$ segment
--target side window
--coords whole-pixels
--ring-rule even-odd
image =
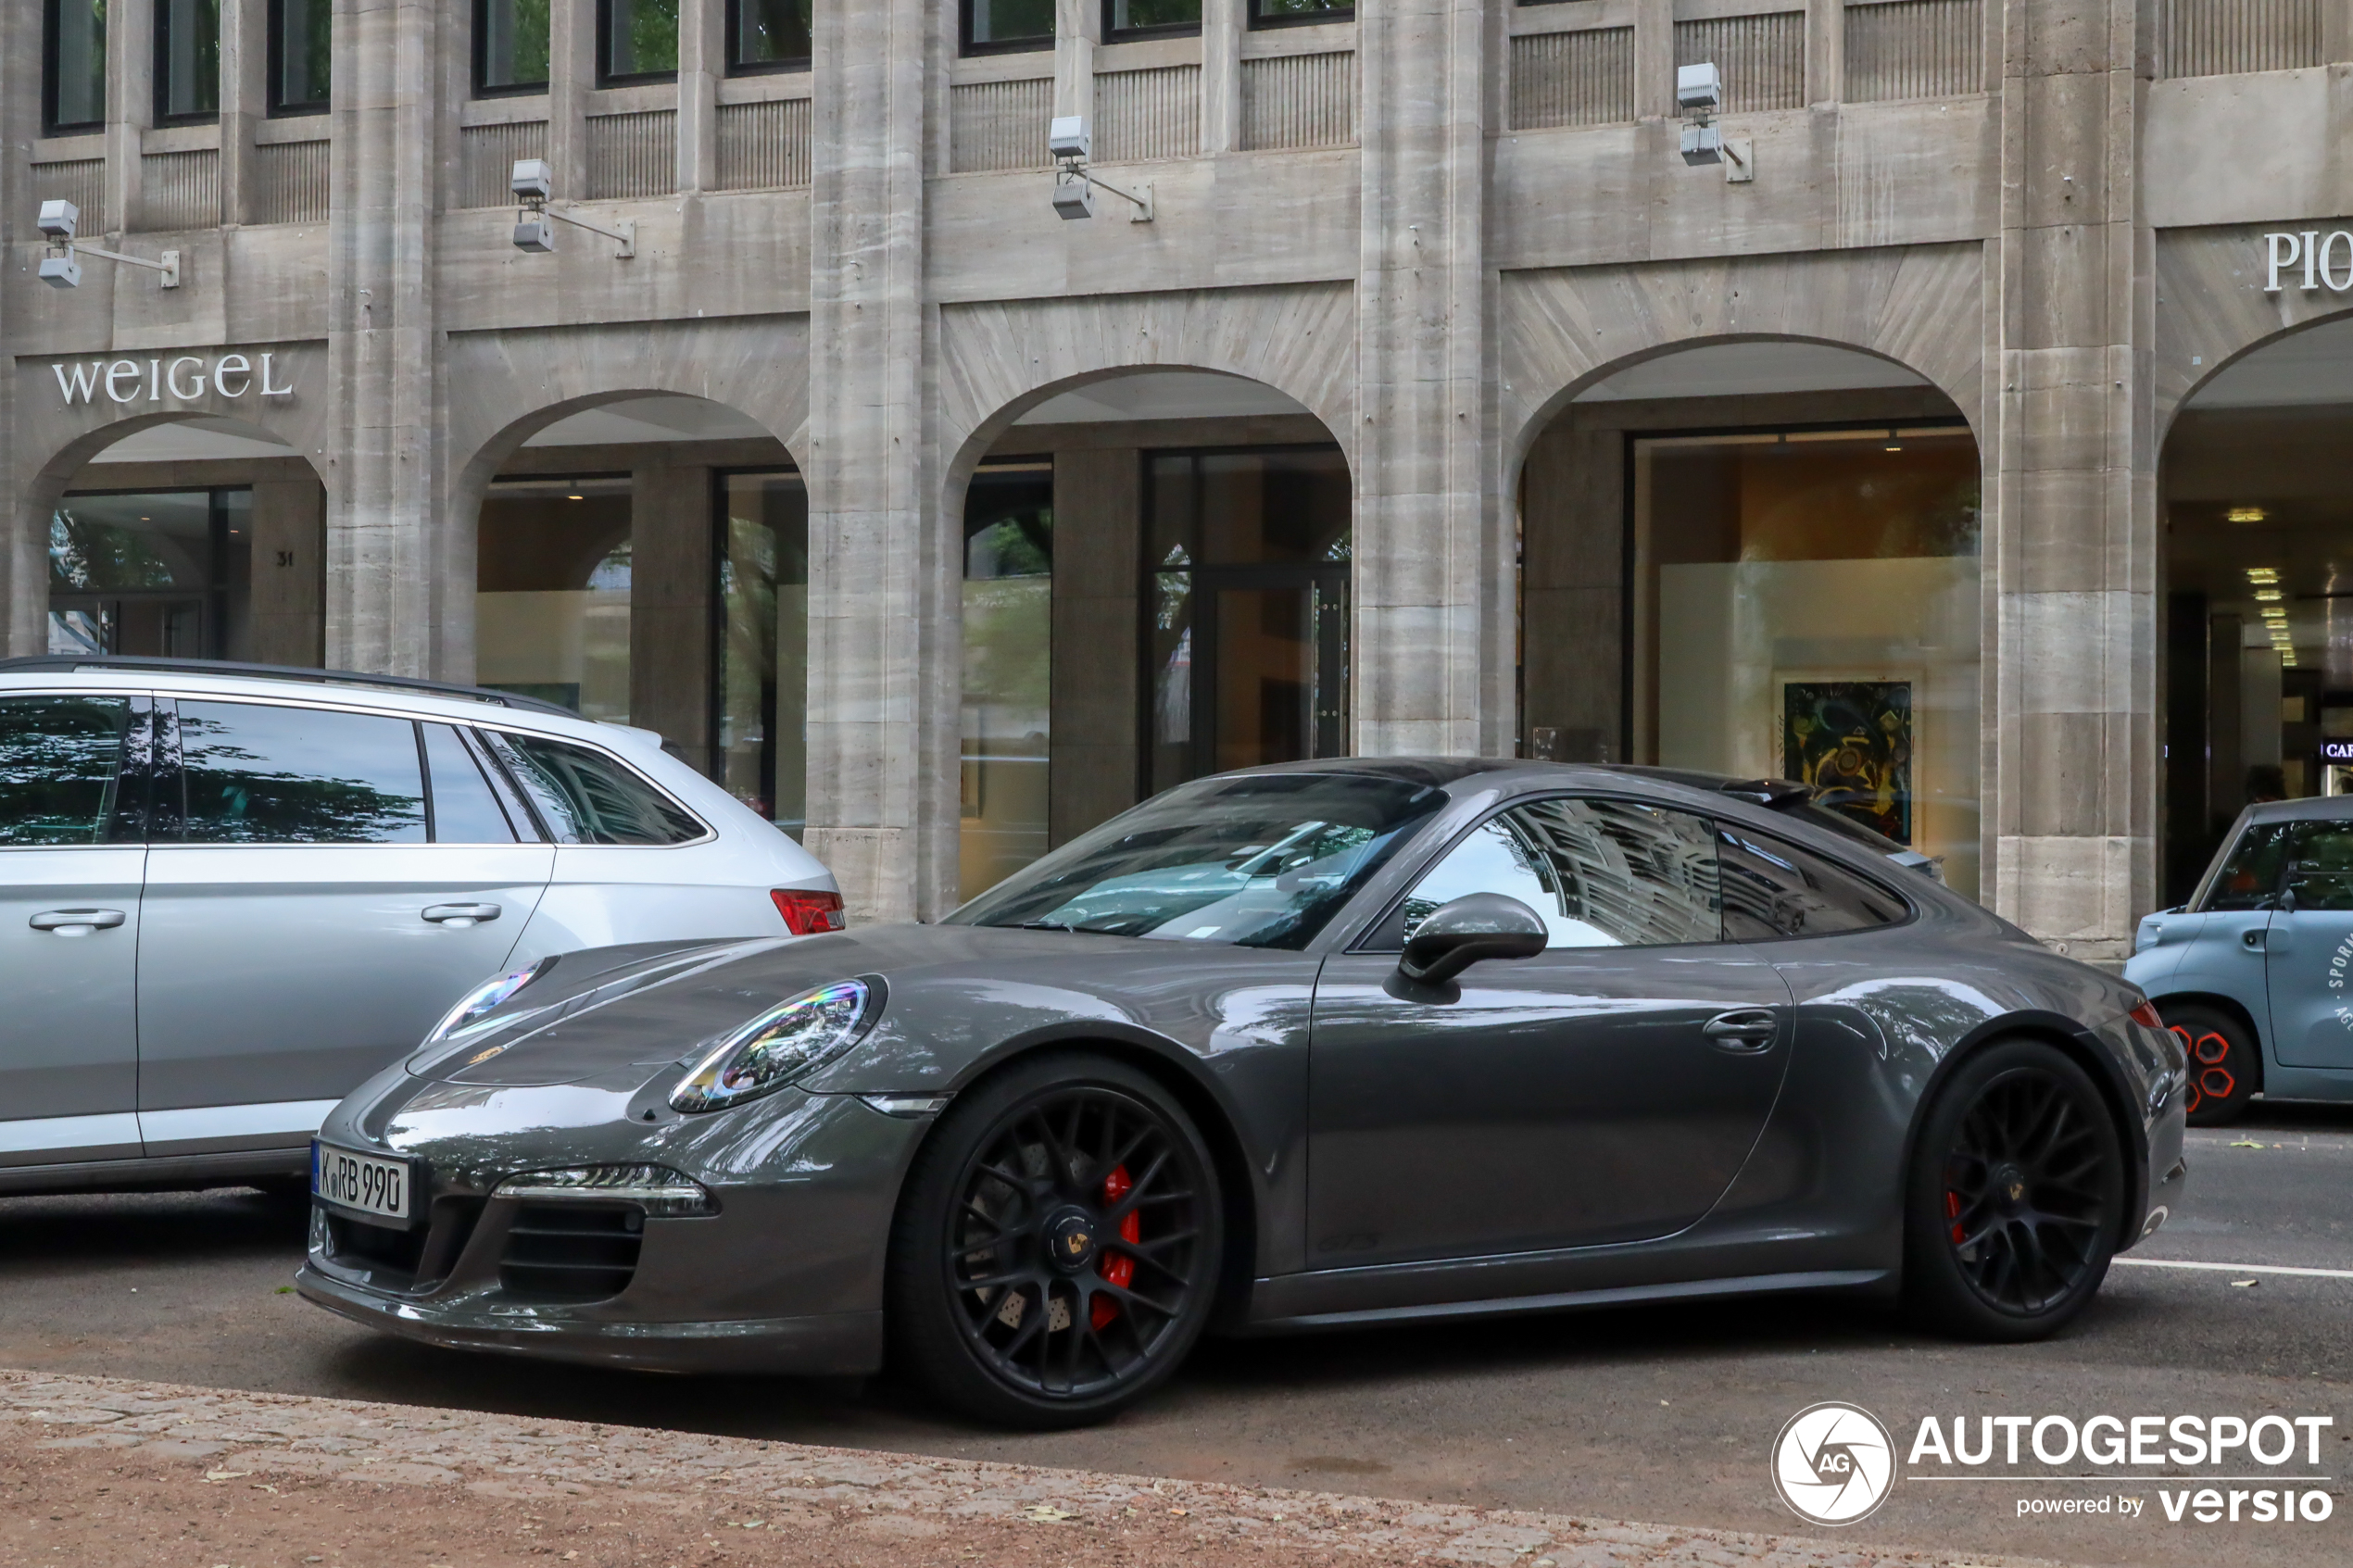
[[[1719,824],[1725,935],[1738,941],[1856,931],[1901,922],[1910,912],[1899,898],[1810,851],[1728,824]]]
[[[2294,895],[2296,910],[2353,910],[2353,822],[2330,822],[2296,823],[2289,852],[2286,886]]]
[[[484,739],[518,781],[558,843],[645,846],[675,845],[703,836],[707,829],[685,809],[621,764],[589,748],[533,735],[484,731]]]
[[[129,696],[14,696],[0,701],[0,847],[107,843],[133,710]]]
[[[518,835],[492,787],[454,726],[439,723],[422,724],[429,770],[434,838],[436,843],[500,844],[515,842]]]
[[[185,842],[239,844],[422,843],[428,837],[423,777],[416,726],[408,720],[332,710],[240,703],[182,700],[178,705]]]
[[[1443,903],[1478,891],[1505,894],[1526,903],[1546,921],[1552,948],[1715,943],[1720,935],[1715,849],[1710,823],[1696,816],[1620,801],[1563,798],[1534,802],[1502,812],[1474,830],[1425,875],[1382,934],[1395,947]]]
[[[2231,848],[2228,859],[2213,879],[2200,906],[2202,911],[2270,909],[2278,890],[2294,823],[2251,822]]]

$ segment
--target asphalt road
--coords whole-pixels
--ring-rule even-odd
[[[245,1192],[0,1200],[0,1365],[625,1423],[960,1456],[1755,1530],[1809,1532],[1778,1503],[1768,1480],[1768,1451],[1785,1420],[1816,1400],[1848,1399],[1879,1414],[1906,1451],[1923,1417],[2143,1414],[2333,1415],[2319,1463],[2280,1473],[2325,1476],[2334,1512],[2324,1524],[2169,1524],[2157,1493],[2182,1484],[2028,1480],[1998,1463],[1991,1480],[1898,1483],[1884,1508],[1848,1534],[1894,1546],[2131,1564],[2342,1564],[2353,1548],[2353,1279],[2119,1265],[2093,1308],[2059,1340],[2020,1348],[1962,1346],[1914,1334],[1880,1309],[1839,1300],[1730,1301],[1208,1346],[1168,1390],[1116,1424],[1084,1433],[1013,1437],[949,1424],[896,1386],[672,1377],[586,1371],[431,1350],[373,1336],[284,1292],[301,1251],[302,1214]],[[2191,1135],[2192,1192],[2181,1213],[2134,1257],[2353,1271],[2353,1108],[2260,1108],[2242,1127]],[[2142,1499],[2144,1513],[2019,1517],[2022,1499],[2120,1496]],[[2052,1471],[2028,1462],[2025,1473],[2095,1474],[2081,1461]]]

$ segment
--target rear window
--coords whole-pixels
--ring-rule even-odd
[[[622,846],[667,846],[686,843],[704,836],[708,829],[681,805],[623,765],[598,751],[545,737],[510,732],[483,732],[484,740],[515,778],[557,843]]]
[[[1851,932],[1898,923],[1911,913],[1906,903],[1875,884],[1811,852],[1735,824],[1718,822],[1724,935],[1736,941]]]

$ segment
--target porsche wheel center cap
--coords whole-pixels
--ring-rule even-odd
[[[2025,1174],[2016,1164],[2005,1162],[1994,1170],[1992,1177],[1993,1191],[1999,1206],[2007,1212],[2014,1213],[2024,1207],[2028,1192],[2028,1182]]]
[[[1077,1273],[1091,1264],[1095,1256],[1094,1222],[1082,1210],[1073,1208],[1063,1210],[1051,1218],[1045,1228],[1046,1250],[1052,1264],[1063,1273]]]

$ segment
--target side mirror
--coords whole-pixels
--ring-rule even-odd
[[[1541,917],[1521,901],[1501,894],[1482,893],[1463,897],[1441,906],[1424,920],[1405,944],[1398,970],[1409,981],[1425,985],[1441,985],[1481,959],[1523,959],[1542,953],[1548,945],[1549,931]]]

